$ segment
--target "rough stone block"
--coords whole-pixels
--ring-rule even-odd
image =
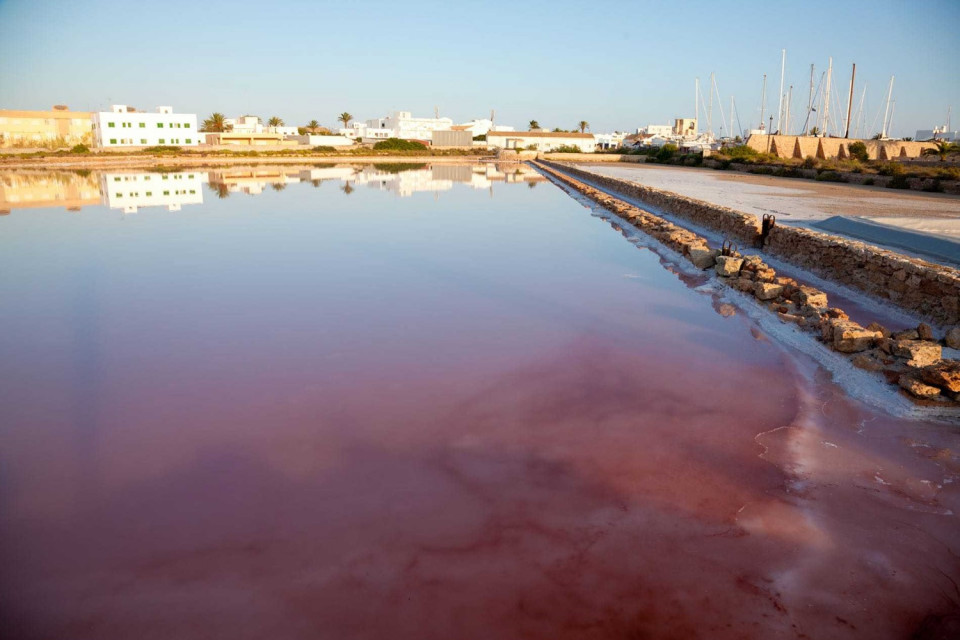
[[[716,265],[716,259],[720,254],[719,250],[714,250],[704,247],[705,248],[691,247],[688,252],[688,257],[695,266],[700,269],[707,269]]]
[[[833,346],[838,352],[851,353],[864,351],[873,347],[876,340],[882,338],[881,333],[867,330],[853,321],[835,319],[830,321],[833,326],[832,339]]]
[[[927,366],[921,370],[920,377],[923,382],[933,385],[948,391],[953,394],[960,393],[960,361],[950,360]]]
[[[942,354],[942,347],[938,344],[924,341],[914,340],[894,340],[892,348],[892,354],[899,357],[908,359],[908,365],[919,368],[928,366],[941,360]]]
[[[760,300],[770,300],[774,299],[781,294],[783,290],[783,286],[767,282],[756,282],[754,288],[754,295]]]
[[[743,262],[742,258],[730,256],[718,256],[716,259],[716,264],[715,266],[717,274],[723,277],[732,277],[738,275]]]
[[[953,349],[960,349],[960,327],[956,327],[948,331],[945,337],[944,341],[947,346]]]
[[[926,384],[918,380],[912,375],[906,374],[900,376],[898,382],[899,386],[907,391],[912,395],[918,398],[925,399],[933,399],[940,395],[940,389],[936,387]]]

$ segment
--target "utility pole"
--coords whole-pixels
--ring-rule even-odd
[[[856,68],[855,62],[854,64],[853,62],[848,102],[848,108],[845,129],[844,138],[849,138],[852,109],[852,103],[854,95],[854,84]]]
[[[888,117],[890,110],[890,105],[892,94],[892,90],[894,82],[895,76],[891,76],[891,78],[888,89],[888,94],[885,111],[882,130],[881,133],[881,139],[886,138],[888,129]]]
[[[784,87],[785,61],[785,49],[782,49],[781,71],[781,75],[779,93],[777,124],[777,134],[781,133],[781,117],[783,105],[783,99],[784,95],[783,91]]]
[[[832,56],[829,59],[824,95],[823,125],[823,129],[820,136],[824,137],[828,136],[829,115],[830,99],[830,90],[832,79]]]

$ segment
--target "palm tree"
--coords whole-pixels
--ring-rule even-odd
[[[809,130],[809,135],[813,136],[817,136],[819,133],[819,128],[815,126]]]
[[[268,121],[268,126],[275,127],[279,127],[284,126],[284,121],[280,118],[276,116],[272,116]]]
[[[588,122],[584,120],[581,120],[577,125],[582,133],[585,133],[586,129],[590,126]]]
[[[306,128],[310,133],[316,133],[316,131],[320,126],[318,121],[314,119],[307,123]]]
[[[342,122],[345,128],[349,126],[349,122],[354,119],[353,115],[348,112],[343,112],[338,116],[338,121]]]
[[[533,130],[541,128],[537,120],[531,120],[528,125],[529,129],[529,130]]]
[[[347,181],[345,185],[341,187],[341,190],[348,196],[355,191],[354,187],[350,184],[351,183]]]
[[[934,140],[933,143],[937,148],[928,148],[923,151],[923,155],[938,155],[941,162],[945,161],[947,154],[958,150],[958,146],[945,140]]]
[[[223,132],[225,129],[224,121],[225,117],[222,113],[214,112],[206,119],[202,123],[201,131],[206,132]]]

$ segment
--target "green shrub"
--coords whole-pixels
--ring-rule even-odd
[[[426,146],[418,141],[407,140],[396,138],[388,138],[388,139],[375,143],[373,149],[378,150],[403,151],[422,151],[426,150]]]
[[[926,192],[943,193],[944,189],[939,179],[933,179],[930,184],[924,186],[922,190]]]
[[[819,172],[815,179],[816,181],[835,182],[846,182],[841,173],[831,170]]]
[[[948,168],[937,169],[935,177],[942,180],[960,180],[960,167],[946,167]]]
[[[886,162],[878,165],[878,171],[879,175],[888,176],[901,176],[904,172],[904,168],[900,163],[894,162]]]
[[[863,142],[859,141],[852,143],[848,146],[848,150],[851,157],[863,162],[867,162],[869,158],[866,146]]]
[[[559,153],[582,153],[582,151],[579,147],[572,145],[568,145],[564,144],[552,149],[552,152]]]
[[[671,144],[666,144],[657,151],[655,157],[658,162],[663,162],[665,163],[671,160],[678,152],[678,146]]]
[[[750,160],[755,159],[760,155],[755,149],[746,145],[740,145],[723,149],[722,149],[720,153],[736,161]]]
[[[893,176],[886,186],[891,189],[909,189],[910,185],[908,177],[902,173],[902,169],[901,172]]]
[[[818,166],[818,162],[816,158],[808,155],[803,161],[802,166],[805,169],[814,169]]]
[[[144,152],[150,153],[173,152],[177,152],[181,151],[181,147],[171,145],[169,146],[163,145],[144,148]]]
[[[871,186],[875,184],[875,182],[874,178],[870,177],[866,179],[865,179],[862,184],[866,186]]]
[[[73,147],[70,150],[71,153],[90,153],[90,150],[88,146],[84,144],[78,144]]]
[[[312,152],[323,153],[327,153],[334,152],[337,150],[331,146],[316,146],[312,148]]]

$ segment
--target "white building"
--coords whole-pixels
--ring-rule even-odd
[[[260,121],[260,117],[255,116],[246,115],[235,118],[224,118],[224,130],[240,133],[263,133],[264,129]]]
[[[665,137],[670,136],[673,132],[673,125],[649,125],[641,129],[638,129],[636,133],[643,134],[643,133],[652,135]]]
[[[453,126],[453,121],[449,118],[413,118],[411,112],[401,111],[395,111],[383,118],[371,119],[363,123],[353,122],[351,127],[339,129],[339,134],[353,139],[361,138],[365,142],[375,142],[389,138],[398,138],[411,140],[432,141],[432,132],[438,130],[450,130]]]
[[[160,146],[195,146],[200,143],[196,114],[174,114],[172,107],[166,106],[157,107],[157,112],[141,112],[125,105],[113,105],[111,112],[94,112],[93,117],[93,128],[95,144],[103,148]]]
[[[919,141],[925,141],[933,139],[950,142],[956,142],[960,141],[960,132],[956,131],[947,131],[947,126],[941,126],[928,130],[917,130],[914,140]]]
[[[623,146],[623,142],[627,134],[620,132],[615,132],[610,134],[594,134],[597,146],[600,149],[617,149]]]
[[[583,133],[537,131],[515,132],[492,132],[487,133],[487,149],[513,149],[522,150],[529,149],[544,152],[552,151],[561,146],[576,147],[582,152],[589,153],[596,151],[596,141],[593,134]]]
[[[474,137],[483,135],[487,135],[490,131],[503,132],[513,132],[515,127],[502,125],[495,125],[493,121],[489,119],[475,119],[462,124],[453,126],[452,129],[457,130],[466,130],[471,132]]]
[[[104,204],[113,209],[119,209],[126,213],[136,213],[141,207],[164,207],[170,211],[179,211],[184,204],[201,204],[204,173],[196,171],[167,173],[106,173],[101,176],[101,191]]]

